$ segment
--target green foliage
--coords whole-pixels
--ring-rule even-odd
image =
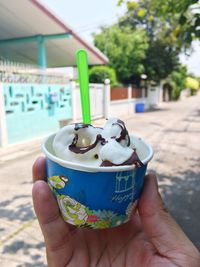
[[[156,33],[157,36],[159,34],[164,35],[169,39],[176,41],[177,45],[186,47],[191,44],[192,40],[195,38],[200,38],[200,9],[199,0],[183,0],[175,1],[167,0],[163,1],[157,0],[136,0],[132,1],[128,0],[120,0],[118,4],[126,3],[129,15],[134,25],[146,25],[146,28],[152,36]],[[138,16],[138,12],[142,9],[146,9],[146,14],[143,16]],[[150,15],[154,19],[150,21],[147,20]],[[152,28],[157,29],[157,32],[153,31]]]
[[[141,29],[133,31],[130,27],[126,27],[120,28],[116,25],[106,28],[102,28],[102,33],[95,35],[94,44],[109,57],[109,65],[116,70],[117,77],[120,82],[125,83],[130,83],[133,81],[134,77],[139,75],[144,72],[144,67],[142,62],[145,57],[145,52],[148,47],[147,38],[145,32]]]
[[[185,89],[186,85],[187,70],[186,67],[180,66],[178,70],[172,71],[172,72],[169,77],[170,82],[169,82],[172,88],[173,88],[172,93],[172,100],[178,100],[180,96],[181,91],[184,89]]]
[[[176,69],[179,64],[179,60],[177,51],[173,47],[168,44],[167,44],[161,40],[157,40],[155,41],[150,43],[148,50],[146,52],[146,56],[143,62],[145,69],[145,73],[146,73],[149,80],[159,81],[168,77],[173,70]]]
[[[104,83],[105,79],[110,79],[110,82],[111,86],[116,86],[118,84],[115,71],[113,68],[106,66],[94,66],[96,67],[92,67],[89,71],[89,79],[91,83]]]
[[[182,6],[184,0],[177,1],[165,0],[167,1],[152,0],[122,1],[118,4],[122,4],[122,2],[126,2],[128,11],[120,20],[119,23],[120,27],[130,26],[134,32],[135,29],[144,29],[148,38],[148,43],[149,45],[146,51],[145,59],[143,61],[144,71],[147,75],[149,80],[159,81],[166,78],[170,75],[172,71],[176,70],[180,63],[179,59],[179,55],[182,47],[189,47],[189,42],[184,41],[180,36],[185,31],[183,31],[186,26],[182,17],[182,24],[179,22],[180,18],[179,13],[182,10],[179,6],[179,2]],[[178,8],[179,8],[179,12],[177,13]]]
[[[180,68],[179,55],[182,50],[189,47],[193,38],[200,36],[200,17],[198,0],[182,0],[176,1],[168,0],[164,1],[154,0],[118,0],[118,5],[125,3],[127,4],[127,11],[125,15],[119,19],[118,24],[108,27],[102,28],[100,34],[95,35],[95,45],[108,56],[110,66],[115,69],[118,79],[122,83],[132,83],[140,80],[140,75],[144,72],[147,76],[147,80],[151,80],[158,82],[163,79],[170,78],[173,89],[173,98],[178,99],[181,91],[184,87],[185,75],[183,68]]]
[[[200,77],[196,77],[194,78],[198,81],[199,85],[199,90],[200,88]]]
[[[196,79],[192,77],[187,77],[186,80],[186,87],[193,90],[198,90],[199,88],[199,81]]]
[[[120,20],[120,25],[123,26],[130,25],[133,29],[140,28],[145,29],[147,35],[151,43],[159,38],[167,43],[173,43],[178,40],[173,33],[175,30],[177,35],[177,26],[178,22],[176,16],[165,18],[158,16],[159,9],[165,6],[165,2],[159,3],[159,8],[155,8],[155,0],[140,0],[138,1],[129,1],[127,4],[128,11]]]
[[[186,80],[186,88],[189,88],[191,91],[191,95],[195,95],[197,92],[197,91],[199,88],[200,83],[199,83],[198,79],[196,79],[192,77],[187,77]]]

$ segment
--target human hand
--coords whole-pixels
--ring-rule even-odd
[[[78,228],[64,222],[60,215],[58,206],[56,200],[53,195],[46,182],[45,158],[42,157],[37,159],[33,166],[33,179],[34,183],[32,192],[34,207],[45,241],[48,265],[50,267],[91,267],[95,266],[104,267],[110,266],[123,267],[200,267],[200,254],[166,210],[158,191],[157,181],[155,175],[147,175],[145,179],[145,183],[142,195],[139,202],[138,213],[132,216],[131,221],[116,228],[97,230]]]

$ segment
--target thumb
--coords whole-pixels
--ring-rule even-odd
[[[33,202],[35,211],[40,224],[41,229],[45,240],[47,255],[48,266],[58,266],[58,261],[60,264],[59,266],[65,266],[71,257],[72,253],[72,248],[70,243],[70,239],[71,233],[70,228],[62,219],[59,213],[59,209],[55,199],[52,194],[49,187],[45,181],[39,180],[34,183],[32,191]]]
[[[139,213],[144,230],[159,253],[164,256],[172,257],[174,252],[181,252],[186,254],[198,255],[197,249],[195,247],[167,211],[164,205],[158,190],[157,178],[152,174],[145,177],[145,183],[142,195],[141,196],[138,207]]]

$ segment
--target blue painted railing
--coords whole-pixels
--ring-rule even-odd
[[[6,120],[8,140],[8,143],[13,143],[47,135],[58,130],[60,126],[60,121],[65,120],[72,119],[72,106],[71,89],[70,84],[65,85],[51,84],[22,84],[7,83],[3,84],[5,104]]]

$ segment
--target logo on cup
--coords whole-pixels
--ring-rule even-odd
[[[120,203],[133,200],[135,189],[135,175],[136,171],[134,170],[130,171],[119,172],[116,174],[115,185],[115,190],[113,195],[112,196],[112,202],[116,202]]]

